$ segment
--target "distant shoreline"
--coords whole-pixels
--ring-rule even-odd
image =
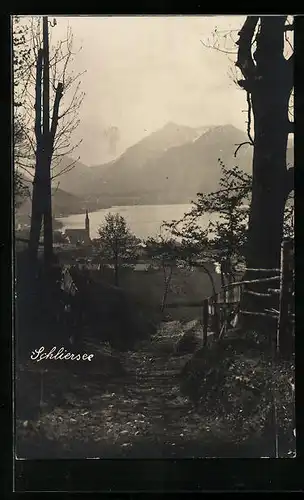
[[[58,219],[67,217],[75,215],[85,214],[86,209],[87,210],[92,213],[97,212],[101,210],[106,210],[112,208],[129,206],[127,207],[138,206],[154,206],[185,205],[191,205],[193,201],[188,201],[160,202],[155,202],[151,201],[147,202],[129,203],[127,199],[122,202],[119,202],[108,205],[101,206],[93,209],[88,206],[85,208],[76,212],[77,211],[73,211],[59,216],[55,215],[55,218]]]
[[[144,203],[130,203],[128,204],[126,199],[126,202],[122,203],[116,203],[109,206],[102,206],[98,208],[90,209],[89,207],[80,211],[74,211],[59,216],[55,215],[54,217],[59,223],[61,219],[69,217],[75,215],[85,215],[85,211],[88,209],[89,213],[94,213],[98,212],[102,210],[108,210],[112,208],[120,207],[145,206],[156,206],[183,205],[191,205],[192,203],[188,201],[183,203],[179,202],[167,203],[156,202]]]

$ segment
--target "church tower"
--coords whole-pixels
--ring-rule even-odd
[[[85,228],[87,235],[88,240],[90,240],[90,223],[87,209],[86,211],[85,224]]]

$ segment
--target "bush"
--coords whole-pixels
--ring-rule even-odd
[[[225,422],[226,434],[230,434],[231,439],[238,441],[264,439],[269,440],[275,431],[273,419],[273,402],[275,397],[276,405],[278,426],[281,439],[285,444],[286,449],[294,443],[293,430],[295,426],[294,417],[294,396],[291,384],[294,377],[294,365],[283,361],[274,362],[269,354],[265,354],[259,349],[240,350],[238,342],[225,339],[222,343],[197,351],[193,357],[186,363],[180,375],[181,390],[194,401],[203,418],[213,418],[214,422],[220,420]]]

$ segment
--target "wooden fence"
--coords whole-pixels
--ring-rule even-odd
[[[238,281],[224,286],[218,293],[203,300],[193,301],[176,301],[166,304],[166,308],[196,307],[201,309],[203,330],[203,344],[206,344],[208,331],[212,331],[220,340],[225,333],[236,326],[239,314],[272,318],[276,321],[277,335],[276,347],[278,351],[286,349],[286,345],[292,336],[294,320],[294,249],[293,240],[285,240],[282,244],[280,269],[245,269],[257,275],[260,273],[264,276],[255,279]],[[278,304],[261,311],[245,311],[240,309],[241,299],[244,294],[265,298],[269,298],[272,304]],[[77,294],[77,288],[70,273],[70,266],[63,267],[61,287],[69,295]],[[251,284],[269,284],[268,288],[263,286],[264,291],[260,292],[250,289]]]
[[[275,319],[277,326],[277,337],[276,346],[278,351],[285,349],[288,342],[292,336],[292,332],[294,321],[294,244],[292,239],[283,241],[281,249],[281,264],[280,269],[255,269],[247,268],[246,270],[257,274],[261,273],[263,276],[259,278],[231,283],[222,288],[218,293],[201,301],[191,301],[193,302],[182,301],[170,303],[166,305],[167,308],[178,307],[202,307],[203,341],[204,345],[207,341],[207,333],[210,328],[219,339],[226,333],[229,328],[235,328],[239,314],[254,316],[269,317]],[[258,312],[240,310],[241,298],[243,294],[264,298],[268,298],[274,303],[278,304],[274,307],[270,307]],[[251,284],[264,284],[269,283],[267,291],[260,292],[249,289]]]

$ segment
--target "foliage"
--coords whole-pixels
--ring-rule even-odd
[[[39,50],[42,49],[42,16],[13,16],[12,26],[13,36],[13,67],[14,89],[14,128],[21,126],[23,135],[22,154],[15,144],[15,167],[27,173],[30,177],[34,177],[34,170],[36,156],[35,113],[35,102],[36,68]],[[62,84],[62,94],[59,101],[58,125],[55,136],[52,160],[52,179],[69,170],[74,166],[75,162],[61,168],[61,161],[64,156],[70,154],[81,143],[73,144],[73,134],[79,123],[78,113],[84,97],[84,93],[80,91],[80,74],[76,74],[72,71],[74,51],[73,44],[73,36],[70,28],[68,28],[66,37],[52,45],[52,31],[57,24],[48,22],[51,27],[49,38],[50,44],[49,71],[50,75],[50,111],[54,110],[55,99],[59,84]]]
[[[284,233],[283,233],[285,238],[294,238],[294,199],[293,194],[290,194],[288,198],[285,206],[284,217],[284,225],[283,229]]]
[[[292,384],[294,377],[294,364],[273,360],[270,353],[264,355],[257,345],[248,350],[237,340],[225,339],[221,345],[214,345],[206,349],[199,357],[195,355],[186,365],[181,375],[181,384],[183,391],[196,400],[201,415],[208,418],[213,416],[217,419],[224,419],[227,427],[233,438],[242,441],[249,439],[267,438],[271,440],[276,430],[276,426],[272,421],[273,403],[275,399],[277,414],[277,432],[288,442],[287,446],[294,446],[293,439],[293,430],[295,426],[294,415],[294,394]],[[251,333],[247,332],[247,340]]]
[[[230,275],[234,278],[239,264],[244,263],[247,237],[247,226],[249,214],[252,184],[252,176],[246,173],[236,166],[228,169],[219,158],[221,173],[218,191],[209,193],[198,193],[197,198],[191,209],[181,220],[163,224],[166,228],[170,230],[172,235],[180,239],[179,252],[179,259],[193,263],[205,257],[221,262],[223,273]],[[289,196],[285,209],[284,218],[284,236],[294,236],[294,208],[293,197]],[[219,214],[218,220],[210,220],[205,231],[200,225],[200,219],[204,214]]]
[[[22,106],[22,83],[25,78],[25,74],[26,70],[31,63],[32,55],[31,49],[28,42],[29,30],[29,25],[24,23],[18,15],[14,15],[12,19],[12,50],[14,74],[14,105],[15,109]]]
[[[172,275],[173,269],[176,265],[178,260],[180,257],[180,245],[172,238],[166,238],[159,234],[158,238],[148,238],[146,242],[146,252],[149,257],[160,264],[163,270],[164,282],[164,289],[161,307],[162,312],[164,310],[167,296],[169,291]]]
[[[22,114],[22,81],[25,75],[25,70],[30,63],[31,55],[31,51],[27,43],[27,39],[29,27],[21,22],[20,16],[14,16],[12,22],[13,54],[12,52],[13,60],[14,75],[13,84],[14,84],[13,91],[14,95],[13,108],[14,117],[13,128],[14,158],[14,190],[15,196],[14,198],[15,208],[19,207],[25,197],[29,196],[29,190],[20,171],[23,158],[28,158],[29,153],[24,131],[24,118]]]
[[[100,257],[105,261],[114,265],[115,273],[115,281],[118,285],[118,270],[120,265],[125,262],[131,262],[137,259],[140,241],[130,230],[124,217],[117,213],[108,213],[105,218],[105,223],[98,228],[99,238]]]
[[[166,238],[160,235],[156,238],[150,237],[145,241],[146,247],[146,253],[149,258],[164,265],[169,264],[175,265],[177,261],[180,257],[180,246],[176,240],[172,238]]]
[[[14,150],[14,166],[15,164],[13,181],[14,183],[14,200],[15,208],[18,208],[23,202],[24,198],[28,197],[30,193],[29,186],[21,172],[20,167],[24,158],[27,157],[27,148],[25,139],[25,135],[22,126],[22,122],[21,117],[16,116],[14,122],[13,134]]]
[[[192,261],[205,255],[226,265],[227,273],[234,274],[238,264],[244,260],[244,249],[246,242],[246,227],[249,208],[245,203],[249,201],[251,186],[251,177],[236,166],[229,170],[219,158],[221,173],[218,191],[209,193],[198,193],[197,199],[193,204],[193,208],[179,221],[175,221],[165,226],[172,230],[172,234],[181,238],[185,254],[189,253]],[[216,221],[210,220],[205,231],[199,225],[200,219],[204,214],[218,213],[220,218]]]
[[[101,256],[113,263],[117,259],[121,261],[129,261],[137,257],[138,246],[140,241],[130,230],[124,217],[117,213],[108,213],[105,218],[105,223],[98,228],[99,238],[99,245],[101,252]]]
[[[15,191],[14,202],[15,208],[18,208],[22,203],[24,199],[25,198],[29,196],[29,188],[24,181],[20,172],[15,170],[14,175],[14,193]]]

